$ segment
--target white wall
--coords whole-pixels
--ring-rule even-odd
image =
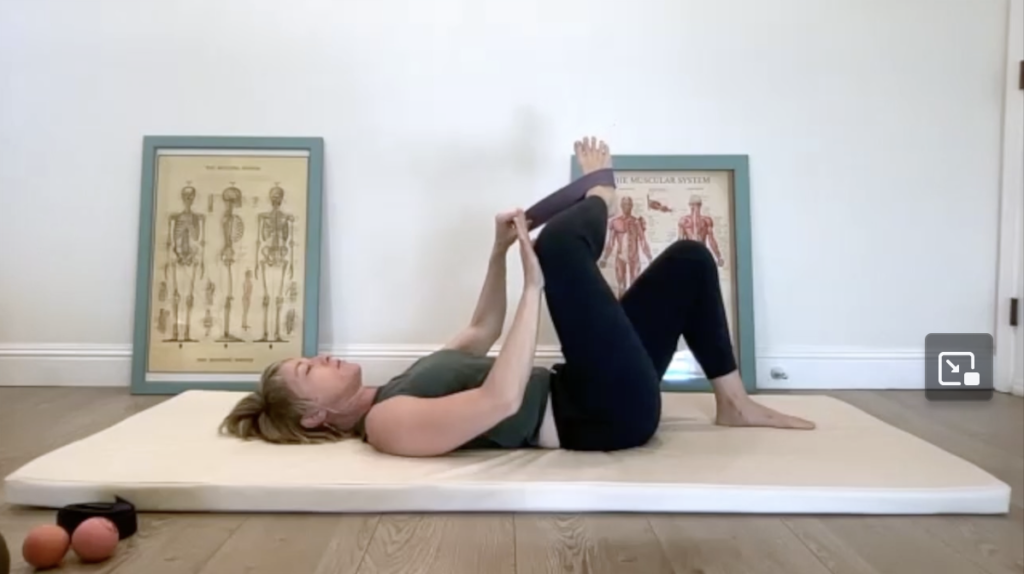
[[[1015,356],[1013,362],[1013,371],[1012,382],[1010,391],[1017,396],[1024,396],[1024,336],[1019,325],[1024,322],[1024,312],[1018,306],[1018,326],[1014,338],[1014,348]],[[1019,299],[1024,292],[1024,265],[1018,265],[1017,290],[1017,296]]]
[[[1005,64],[1008,80],[1005,87],[1004,106],[1003,154],[1000,203],[999,258],[997,278],[997,322],[994,334],[996,346],[995,385],[997,390],[1024,396],[1024,337],[1021,333],[1021,327],[1012,325],[1012,300],[1021,298],[1024,287],[1024,195],[1024,86],[1020,85],[1021,63],[1024,59],[1024,0],[1010,0]]]
[[[218,0],[0,0],[0,236],[1,380],[9,384],[39,379],[35,366],[44,359],[107,353],[125,367],[132,328],[141,137],[145,134],[319,135],[326,138],[326,255],[323,338],[331,348],[404,349],[439,343],[467,320],[483,274],[494,212],[530,203],[565,182],[572,139],[591,133],[607,138],[618,153],[742,153],[751,155],[757,340],[763,375],[770,364],[788,368],[792,386],[829,386],[822,368],[872,384],[899,385],[919,375],[924,335],[933,331],[990,331],[993,326],[1006,23],[1006,2],[967,0],[717,0],[486,1],[482,0]],[[847,359],[872,370],[850,374],[838,368]],[[87,381],[125,385],[106,373]],[[515,301],[518,269],[513,258],[511,297]],[[446,264],[458,265],[457,274],[439,272]],[[557,342],[546,327],[542,343]]]

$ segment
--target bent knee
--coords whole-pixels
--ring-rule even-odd
[[[670,244],[665,251],[672,256],[690,258],[705,258],[708,260],[713,260],[711,250],[703,243],[695,240],[687,239],[679,239]]]
[[[717,268],[717,263],[710,249],[704,244],[695,240],[683,239],[674,242],[666,248],[665,255],[675,261],[682,265],[697,266],[706,266],[713,269]]]

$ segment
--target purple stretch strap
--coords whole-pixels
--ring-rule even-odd
[[[596,186],[606,186],[615,187],[614,169],[606,168],[585,175],[547,196],[526,210],[525,214],[530,223],[530,230],[534,229],[548,222],[551,218],[585,198],[588,191]]]

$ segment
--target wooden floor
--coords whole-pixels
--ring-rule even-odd
[[[597,515],[142,515],[139,534],[123,542],[115,558],[98,565],[81,565],[71,553],[61,572],[257,574],[399,573],[480,574],[571,572],[726,574],[993,574],[1024,573],[1024,400],[1002,394],[985,404],[928,403],[919,392],[829,392],[988,470],[1013,487],[1012,513],[997,517],[882,517]],[[0,477],[39,455],[102,429],[165,398],[129,396],[123,389],[40,389],[0,388]],[[0,496],[0,529],[12,550],[14,574],[32,570],[20,560],[20,544],[31,526],[54,521],[54,512],[11,508]]]

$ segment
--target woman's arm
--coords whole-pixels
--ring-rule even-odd
[[[478,355],[485,355],[501,335],[507,310],[506,279],[507,274],[506,257],[507,249],[496,243],[490,255],[485,279],[469,325],[461,331],[446,344],[444,348],[461,350]]]
[[[490,393],[495,401],[508,405],[512,414],[518,410],[522,401],[526,385],[533,370],[539,326],[539,320],[542,296],[540,287],[529,286],[524,287],[513,323],[490,372],[481,387],[485,392]]]
[[[403,456],[434,456],[448,453],[496,425],[519,410],[527,384],[532,372],[539,326],[541,287],[529,284],[522,294],[512,326],[489,374],[480,387],[444,397],[424,398],[405,396],[394,397],[375,406],[366,418],[367,441],[382,452]]]

